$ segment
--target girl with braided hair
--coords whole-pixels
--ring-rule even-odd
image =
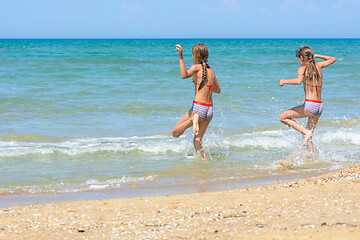
[[[315,128],[322,113],[323,105],[321,98],[321,92],[323,84],[323,76],[322,69],[334,63],[337,60],[333,57],[314,54],[312,49],[306,46],[297,50],[296,55],[298,58],[300,66],[298,69],[298,74],[297,78],[287,80],[281,79],[279,83],[280,87],[284,86],[285,84],[296,85],[304,84],[305,100],[304,104],[295,107],[285,112],[280,115],[280,121],[290,127],[298,131],[304,135],[304,140],[301,147],[307,146],[310,151],[313,151],[313,145],[311,141],[312,135]],[[303,118],[308,117],[307,127],[305,128],[292,119]],[[314,58],[320,58],[326,61],[316,63]]]
[[[196,44],[192,50],[192,57],[195,64],[191,66],[189,70],[186,69],[183,57],[183,49],[180,45],[176,45],[176,49],[178,53],[180,65],[180,71],[182,79],[184,79],[192,77],[195,88],[195,98],[191,108],[179,121],[174,128],[172,132],[173,137],[178,137],[182,135],[187,128],[193,126],[194,138],[193,142],[196,152],[200,152],[201,156],[206,160],[206,155],[202,145],[202,139],[209,124],[212,119],[213,113],[213,109],[212,92],[218,93],[222,92],[213,70],[207,63],[208,59],[208,47],[204,44]]]

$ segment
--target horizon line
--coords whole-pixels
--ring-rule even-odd
[[[291,40],[302,39],[360,39],[360,37],[323,37],[325,38],[319,37],[182,37],[178,38],[166,37],[163,38],[159,37],[126,37],[122,38],[102,37],[97,38],[95,37],[69,37],[61,38],[63,37],[55,38],[41,38],[43,37],[37,38],[38,37],[30,38],[1,38],[0,36],[0,40],[175,40],[182,39],[186,40],[199,39],[222,39],[226,40],[227,39],[232,40],[243,39],[247,39],[251,40],[252,39],[287,39]]]

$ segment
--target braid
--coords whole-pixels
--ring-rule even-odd
[[[207,65],[206,61],[202,61],[202,64],[201,62],[203,72],[202,75],[202,80],[199,86],[198,91],[204,86],[207,81]]]
[[[207,83],[207,68],[211,68],[207,65],[208,55],[209,57],[208,49],[206,45],[202,43],[195,45],[192,50],[192,54],[196,62],[200,63],[202,67],[202,80],[199,86],[198,91]]]

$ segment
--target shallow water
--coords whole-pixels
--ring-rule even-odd
[[[130,40],[0,40],[0,121],[1,125],[0,144],[0,194],[33,193],[66,193],[112,189],[123,189],[166,188],[182,189],[186,186],[204,186],[210,183],[228,188],[243,182],[249,183],[254,180],[296,175],[314,174],[340,169],[360,162],[360,111],[359,62],[360,39],[278,39],[274,40],[252,39],[230,39]],[[194,92],[191,80],[184,80],[180,77],[177,54],[174,46],[178,43],[183,45],[186,66],[191,67],[191,47],[198,42],[207,43],[210,53],[209,64],[214,69],[222,89],[221,95],[214,94],[214,117],[204,138],[204,145],[210,157],[209,162],[202,162],[195,153],[192,146],[192,134],[190,129],[179,139],[171,138],[171,129],[190,107]],[[298,64],[295,54],[297,47],[305,44],[311,46],[317,53],[337,57],[337,62],[324,70],[324,83],[323,92],[324,110],[314,136],[315,153],[309,153],[299,148],[302,138],[298,133],[282,125],[278,120],[278,115],[289,108],[303,103],[304,97],[302,86],[286,86],[281,88],[277,85],[281,78],[289,79],[295,77]],[[300,120],[303,125],[307,120]]]

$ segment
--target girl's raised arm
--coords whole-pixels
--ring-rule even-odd
[[[176,49],[178,52],[180,67],[180,71],[182,79],[185,79],[190,77],[196,72],[196,68],[194,64],[188,71],[186,68],[183,57],[183,47],[182,49],[181,45],[176,45]]]
[[[336,62],[336,59],[333,57],[321,55],[316,54],[315,53],[314,58],[319,58],[325,60],[324,62],[319,62],[318,65],[320,65],[321,68],[324,68]]]

